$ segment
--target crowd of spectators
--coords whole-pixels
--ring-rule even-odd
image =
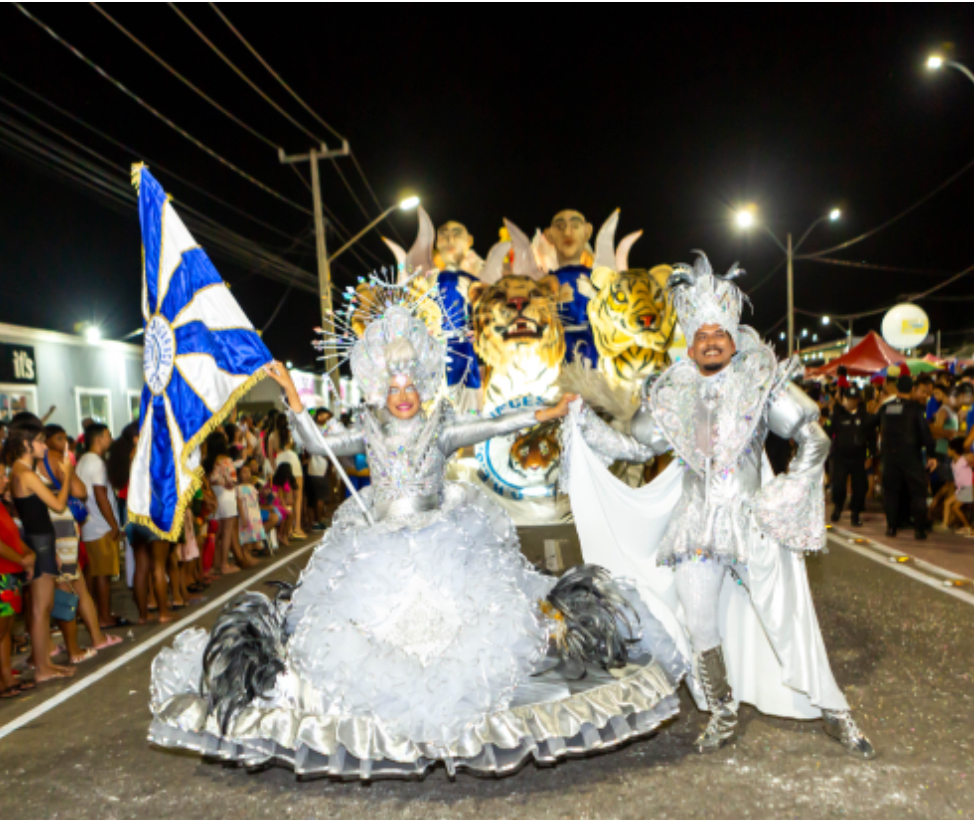
[[[861,526],[866,500],[881,495],[886,518],[888,536],[895,537],[900,529],[913,528],[917,540],[926,538],[938,519],[945,530],[956,524],[958,534],[974,538],[971,477],[974,460],[974,366],[955,374],[941,370],[911,375],[906,367],[893,366],[884,374],[860,386],[840,367],[836,376],[803,384],[807,393],[820,407],[821,423],[833,442],[827,471],[833,505],[831,521],[839,522],[848,498],[852,526]]]
[[[46,681],[73,676],[77,667],[123,639],[116,629],[178,618],[182,610],[200,599],[215,577],[251,568],[282,545],[308,537],[307,531],[324,529],[344,490],[326,461],[297,453],[286,416],[272,410],[262,418],[246,415],[213,429],[202,445],[203,480],[190,504],[179,512],[184,523],[176,540],[163,538],[156,530],[127,516],[128,483],[139,440],[138,423],[129,424],[115,437],[106,425],[87,418],[76,440],[62,428],[23,411],[0,425],[0,675],[0,699],[12,699]],[[115,613],[125,597],[123,582],[129,588],[138,616],[130,620]],[[317,410],[314,419],[323,430],[333,431],[337,423],[326,409]],[[26,664],[14,664],[16,653],[26,653]],[[79,641],[80,626],[87,634],[87,641]]]

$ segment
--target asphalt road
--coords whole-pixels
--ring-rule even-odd
[[[461,775],[452,783],[441,768],[422,782],[332,783],[327,781],[297,782],[288,770],[276,769],[254,775],[150,747],[146,741],[149,671],[157,645],[127,661],[125,656],[161,635],[162,626],[136,628],[120,648],[105,652],[75,680],[105,676],[0,740],[0,817],[177,820],[228,818],[372,818],[649,818],[821,818],[825,817],[922,818],[974,817],[974,606],[838,545],[829,554],[807,562],[818,611],[835,673],[880,756],[868,763],[851,759],[814,724],[772,719],[744,707],[740,740],[708,758],[694,754],[690,744],[705,719],[684,695],[682,714],[652,739],[633,743],[613,753],[543,769],[530,765],[514,777],[492,781]],[[71,690],[69,685],[42,686],[30,696],[0,703],[0,736],[15,720]],[[270,577],[292,577],[308,558],[307,551],[273,572]],[[534,532],[526,539],[526,551],[535,551],[545,535],[565,538],[565,533]],[[245,577],[209,590],[210,603]],[[217,607],[191,624],[209,627],[216,615]]]

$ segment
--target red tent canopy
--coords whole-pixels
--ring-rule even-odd
[[[870,331],[868,335],[857,345],[843,355],[818,368],[808,370],[808,376],[834,375],[840,365],[844,365],[847,369],[850,376],[867,376],[877,372],[891,365],[904,361],[907,357],[887,344],[875,331]]]

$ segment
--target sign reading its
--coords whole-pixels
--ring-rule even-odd
[[[0,343],[0,382],[10,383],[37,384],[37,370],[33,346]]]

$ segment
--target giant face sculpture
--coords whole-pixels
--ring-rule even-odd
[[[582,256],[592,235],[593,227],[580,212],[573,210],[563,210],[555,215],[549,228],[545,230],[544,235],[554,247],[558,258],[558,262],[560,266],[581,264]]]
[[[449,221],[438,228],[436,235],[436,249],[443,263],[446,268],[459,268],[467,255],[473,247],[474,239],[463,224],[455,221]]]

